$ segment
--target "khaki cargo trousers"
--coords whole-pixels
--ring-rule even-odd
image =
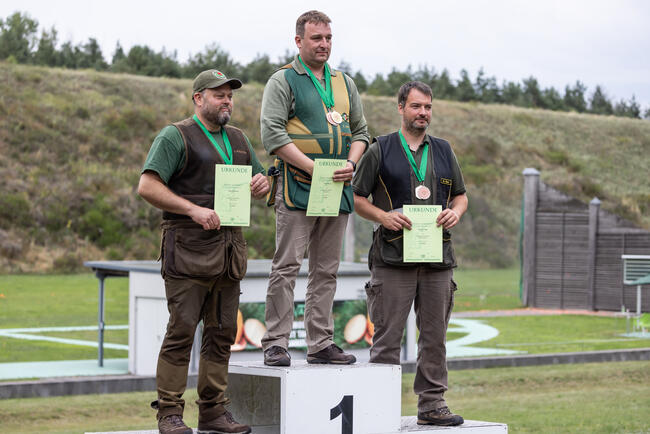
[[[223,406],[229,402],[225,396],[231,345],[235,342],[237,327],[236,323],[240,292],[240,281],[234,281],[225,276],[211,280],[182,279],[166,277],[165,282],[166,294],[170,316],[166,332],[159,355],[156,378],[158,395],[158,418],[174,414],[182,415],[185,403],[182,396],[186,388],[190,356],[196,328],[199,321],[203,319],[203,332],[199,363],[198,383],[197,388],[200,420],[211,420],[226,412]]]
[[[452,279],[452,270],[436,270],[424,265],[413,267],[373,266],[371,273],[371,280],[366,287],[368,309],[371,320],[375,327],[372,346],[370,350],[370,363],[400,364],[401,344],[406,322],[412,305],[414,305],[417,327],[419,331],[417,360],[414,384],[414,392],[418,397],[418,410],[422,412],[446,406],[443,395],[447,388],[446,332],[453,305],[456,286]]]
[[[284,202],[281,175],[275,197],[276,225],[276,247],[267,291],[265,317],[267,331],[262,340],[264,351],[272,346],[279,346],[287,349],[293,323],[294,295],[295,282],[306,251],[308,251],[309,263],[308,282],[305,303],[304,323],[306,332],[306,343],[310,354],[320,351],[333,343],[334,325],[332,314],[333,301],[336,290],[336,277],[339,265],[343,239],[349,215],[340,213],[338,217],[307,217],[305,210],[288,210]]]

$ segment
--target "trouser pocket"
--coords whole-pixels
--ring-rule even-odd
[[[366,282],[365,288],[367,299],[367,307],[371,322],[374,324],[375,328],[382,327],[384,321],[382,291],[383,283],[371,282]]]
[[[446,316],[446,324],[448,324],[450,319],[451,315],[454,305],[455,293],[458,288],[456,283],[453,278],[450,281],[449,295],[449,299]]]
[[[225,272],[226,264],[226,245],[224,231],[216,230],[205,230],[199,227],[174,227],[165,230],[164,239],[164,249],[163,260],[164,274],[173,277],[210,278],[218,277]]]
[[[231,280],[239,281],[243,279],[247,270],[247,244],[245,240],[241,239],[233,239],[229,249],[229,260],[228,275]]]

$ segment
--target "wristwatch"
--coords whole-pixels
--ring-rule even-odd
[[[351,163],[353,167],[353,171],[356,171],[356,163],[352,160],[348,159],[347,162]]]

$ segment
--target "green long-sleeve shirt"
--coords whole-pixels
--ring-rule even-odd
[[[269,79],[265,87],[262,102],[260,121],[261,125],[261,140],[269,154],[274,154],[275,150],[293,141],[286,132],[286,125],[290,116],[295,115],[295,98],[289,84],[284,76],[286,70],[282,69],[274,73]],[[360,141],[369,144],[369,137],[368,130],[359,93],[354,81],[348,76],[344,74],[349,91],[350,99],[350,127],[352,135],[351,142]],[[291,65],[297,73],[306,75],[307,73],[296,57]],[[343,72],[331,70],[331,75],[343,74]],[[325,80],[321,78],[321,84],[325,85]],[[319,106],[317,110],[323,110]]]

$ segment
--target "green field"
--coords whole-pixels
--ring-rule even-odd
[[[482,321],[494,327],[500,331],[500,335],[476,346],[523,351],[531,354],[565,352],[573,352],[650,347],[650,339],[635,339],[620,336],[627,331],[625,319],[614,317],[602,317],[579,315],[551,315],[549,316],[518,316],[481,318]]]
[[[495,269],[469,269],[459,268],[454,271],[454,279],[457,283],[458,289],[455,295],[455,302],[454,311],[492,310],[513,309],[522,307],[519,295],[519,268]]]
[[[500,368],[449,372],[449,389],[446,398],[451,409],[468,419],[477,420],[497,421],[509,424],[509,432],[566,433],[570,432],[591,433],[637,433],[650,432],[650,361],[637,362],[598,363],[517,368]],[[403,379],[402,415],[415,414],[417,398],[411,393],[413,374],[404,374]]]
[[[0,329],[19,328],[73,326],[91,326],[97,323],[97,279],[91,274],[73,275],[0,275]],[[523,351],[527,353],[543,353],[650,347],[650,340],[624,338],[619,336],[626,331],[626,324],[623,318],[576,315],[554,315],[550,316],[509,316],[476,318],[499,330],[499,336],[475,346]],[[455,275],[459,288],[456,294],[456,311],[495,309],[501,310],[520,307],[518,295],[518,271],[512,268],[499,270],[456,270]],[[36,361],[94,359],[97,355],[96,348],[51,342],[22,340],[0,336],[0,363]],[[128,280],[124,278],[110,278],[106,281],[106,325],[126,325],[128,321]],[[95,330],[62,332],[43,332],[39,334],[64,338],[94,341],[98,338]],[[128,332],[124,330],[105,330],[105,342],[128,345]],[[126,350],[105,349],[105,358],[127,358]],[[461,338],[463,334],[451,331],[447,340]]]
[[[580,433],[637,433],[650,431],[650,362],[645,361],[515,368],[500,368],[449,372],[450,389],[446,395],[450,408],[468,419],[500,422],[509,424],[509,432]],[[155,429],[155,412],[149,408],[149,402],[155,398],[155,392],[0,400],[0,418],[3,433],[41,432],[56,433],[75,433],[87,431]],[[414,415],[416,411],[416,398],[412,391],[413,374],[404,374],[402,385],[402,415]],[[197,418],[196,391],[190,389],[185,395],[186,402],[185,419],[190,426],[196,426]]]

